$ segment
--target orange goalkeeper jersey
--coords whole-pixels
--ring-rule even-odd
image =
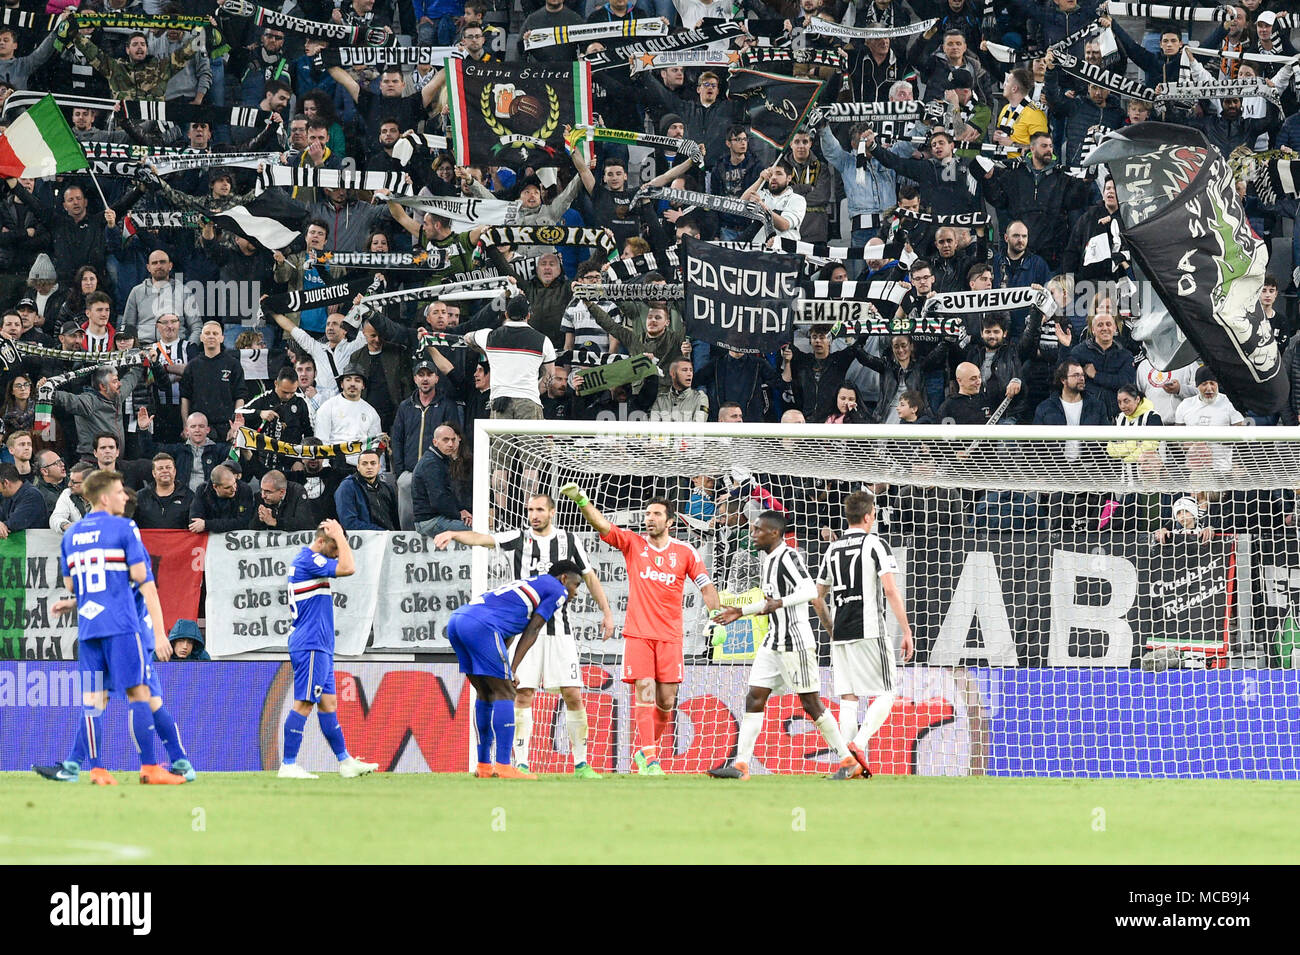
[[[647,640],[683,642],[683,598],[685,581],[689,578],[699,589],[712,582],[696,549],[688,544],[673,538],[661,549],[654,548],[645,536],[612,525],[610,532],[600,537],[603,541],[618,548],[625,557],[629,582],[629,600],[623,635]]]

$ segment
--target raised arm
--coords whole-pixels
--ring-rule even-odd
[[[559,489],[560,493],[576,504],[579,508],[584,518],[602,536],[608,534],[614,527],[595,506],[576,482],[570,482]]]

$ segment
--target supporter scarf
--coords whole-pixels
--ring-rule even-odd
[[[254,194],[260,194],[272,186],[313,188],[317,187],[359,190],[388,190],[393,193],[409,193],[410,189],[403,173],[368,172],[361,170],[350,170],[272,165],[264,168],[259,172]]]
[[[567,138],[571,145],[576,147],[576,143],[585,136],[598,141],[633,143],[670,149],[683,156],[692,160],[697,166],[702,168],[704,164],[704,153],[701,144],[693,140],[655,135],[639,132],[611,129],[593,126],[580,125],[573,128]]]
[[[1068,35],[1056,43],[1051,45],[1049,49],[1055,57],[1067,51],[1079,41],[1089,37],[1096,33],[1101,31],[1100,25],[1095,21],[1086,25],[1082,28]]]
[[[89,353],[82,351],[66,351],[61,349],[43,346],[21,341],[17,341],[12,344],[21,352],[29,357],[60,361],[71,364],[92,365],[96,367],[105,363],[103,353]],[[61,376],[57,378],[52,378],[49,380],[61,385],[66,379]],[[131,352],[124,352],[123,355],[129,355]]]
[[[610,257],[616,255],[616,246],[612,231],[603,228],[567,227],[548,225],[534,226],[490,227],[484,231],[479,242],[480,248],[490,245],[572,245],[597,248]]]
[[[986,312],[1009,311],[1027,307],[1039,308],[1047,316],[1055,314],[1056,302],[1046,289],[1035,289],[1026,287],[974,291],[935,293],[928,297],[922,314],[978,314]]]
[[[502,277],[476,279],[414,289],[400,290],[367,295],[363,298],[362,303],[368,310],[380,309],[392,304],[399,304],[412,301],[417,302],[439,299],[447,300],[453,298],[457,293],[490,291],[494,293],[510,287],[507,279]]]
[[[340,283],[332,285],[266,296],[259,304],[264,314],[286,314],[292,312],[300,312],[305,309],[322,308],[334,305],[351,303],[357,293],[357,289],[349,283]]]
[[[827,68],[843,73],[849,70],[848,52],[840,49],[820,49],[814,48],[798,49],[767,47],[751,47],[739,53],[739,65],[746,67],[755,66],[766,68],[782,65],[799,65],[814,68]]]
[[[988,53],[999,63],[1008,64],[1014,63],[1019,52],[1017,48],[992,42],[986,41],[985,46]]]
[[[317,69],[326,70],[331,67],[349,68],[356,66],[394,66],[411,67],[421,65],[442,66],[447,58],[461,59],[465,54],[457,47],[431,47],[363,46],[327,48],[315,55],[314,64]]]
[[[901,218],[942,226],[973,228],[987,226],[990,221],[987,214],[977,212],[960,214],[936,214],[922,211],[914,212],[898,207],[894,212]]]
[[[255,169],[263,165],[270,167],[279,162],[281,154],[274,152],[250,153],[190,153],[148,160],[147,164],[153,165],[161,176],[198,169],[225,168],[242,168]]]
[[[84,153],[88,159],[106,159],[140,161],[153,161],[195,154],[185,147],[151,146],[139,144],[110,142],[95,140],[88,140],[81,143]]]
[[[660,374],[656,360],[648,354],[640,354],[632,357],[600,355],[594,367],[583,364],[581,373],[581,387],[577,390],[578,394],[584,396],[634,382]],[[585,351],[573,353],[580,361],[592,353]]]
[[[1027,98],[1013,107],[1009,102],[1004,108],[1000,115],[1005,115],[1006,119],[998,123],[997,130],[1005,133],[1009,138],[1012,134],[1015,126],[1026,107],[1032,103]]]
[[[1264,154],[1256,154],[1256,159],[1261,160],[1262,170],[1256,173],[1254,180],[1258,197],[1264,205],[1276,205],[1281,199],[1300,197],[1300,160],[1265,158],[1272,154],[1281,154],[1274,150]]]
[[[684,299],[684,286],[680,283],[633,283],[574,283],[571,288],[574,298],[590,300],[625,301],[679,301]]]
[[[1101,142],[1108,130],[1104,125],[1092,125],[1087,131],[1079,155],[1080,160],[1085,159]],[[1105,169],[1096,167],[1073,166],[1066,170],[1067,174],[1077,178],[1090,178]],[[1107,177],[1103,173],[1102,180]]]
[[[383,30],[360,26],[320,22],[287,15],[269,10],[246,0],[220,0],[219,5],[224,12],[241,17],[251,17],[257,26],[275,26],[287,31],[353,45],[366,45],[381,46],[390,43],[390,35]]]
[[[94,175],[116,177],[131,179],[140,182],[156,182],[156,178],[146,165],[139,162],[112,160],[92,159],[88,161],[87,170]]]
[[[206,16],[178,16],[137,14],[133,13],[77,11],[74,15],[78,28],[102,28],[143,32],[154,30],[186,30],[200,29],[211,26]]]
[[[122,223],[129,233],[139,229],[188,228],[200,228],[205,218],[201,213],[190,211],[169,210],[149,212],[130,212]]]
[[[449,249],[433,248],[428,250],[414,253],[327,252],[318,253],[315,260],[321,264],[348,268],[426,270],[441,271],[448,267],[450,259]]]
[[[1106,4],[1107,15],[1113,17],[1128,17],[1141,19],[1166,20],[1185,22],[1229,22],[1236,18],[1230,7],[1212,8],[1155,4],[1129,3],[1119,3],[1111,1]]]
[[[661,199],[681,204],[699,206],[716,212],[749,218],[761,224],[768,233],[775,232],[770,213],[765,210],[755,201],[714,195],[688,190],[683,190],[666,187],[642,186],[636,194],[633,201],[640,198]]]
[[[270,119],[272,112],[246,107],[223,107],[193,104],[184,102],[167,102],[147,100],[125,100],[124,107],[135,121],[154,121],[160,123],[172,123],[183,126],[195,121],[205,122],[214,128],[225,125],[249,128],[265,125]]]
[[[1155,92],[1138,81],[1105,70],[1079,57],[1061,51],[1053,54],[1058,67],[1071,76],[1101,86],[1114,93],[1148,102],[1155,101]]]
[[[925,103],[917,101],[891,102],[887,101],[864,103],[833,103],[815,106],[809,115],[809,126],[815,126],[822,122],[837,123],[858,123],[862,122],[877,123],[888,121],[906,120],[919,121],[927,112]]]
[[[955,316],[946,318],[930,317],[893,317],[886,319],[870,301],[847,301],[839,299],[802,299],[798,301],[799,317],[796,324],[831,324],[831,335],[844,335],[848,337],[908,335],[917,335],[961,341],[968,337],[964,320]]]
[[[812,243],[778,237],[773,250],[815,258],[836,261],[866,261],[865,247],[859,247],[821,243]]]
[[[368,451],[383,450],[387,448],[381,437],[312,446],[284,442],[250,428],[241,426],[236,432],[232,450],[248,450],[256,452],[271,452],[284,457],[304,459],[339,458]]]
[[[420,213],[429,213],[450,219],[460,232],[481,225],[512,225],[518,223],[521,207],[519,201],[509,201],[472,197],[430,196],[391,196],[390,201]]]
[[[423,134],[412,131],[408,131],[402,135],[392,149],[392,158],[404,168],[408,165],[417,150],[432,151],[442,151],[448,149],[447,137],[430,134]]]
[[[671,67],[698,68],[729,68],[739,63],[740,53],[733,51],[719,51],[705,48],[686,50],[657,54],[643,54],[636,57],[632,63],[630,72],[634,75],[652,69],[663,69]]]
[[[660,18],[643,18],[630,20],[536,29],[524,32],[522,38],[525,51],[573,43],[583,43],[617,37],[658,37],[666,35],[668,30],[667,22]]]
[[[71,352],[15,341],[16,348],[29,356],[78,364],[82,366],[46,380],[37,390],[33,432],[40,435],[52,425],[53,395],[58,387],[88,376],[101,367],[123,368],[147,364],[144,352],[134,349],[128,351],[90,354],[83,352]],[[111,356],[111,360],[104,360]]]
[[[1207,59],[1242,59],[1249,62],[1274,63],[1280,64],[1293,62],[1297,57],[1278,54],[1240,52],[1206,48],[1191,44],[1185,44],[1184,48],[1195,56]]]
[[[848,299],[860,301],[889,302],[896,306],[901,305],[912,290],[912,286],[906,282],[881,280],[835,282],[822,280],[804,281],[801,287],[815,299]]]
[[[1267,99],[1275,105],[1279,105],[1281,91],[1258,78],[1241,80],[1227,80],[1214,83],[1175,83],[1165,84],[1162,91],[1156,94],[1155,103],[1193,103],[1200,99],[1218,99],[1260,97]]]
[[[671,52],[703,46],[734,37],[745,32],[745,24],[734,21],[715,21],[709,20],[696,29],[675,32],[663,37],[579,57],[589,64],[593,72],[609,69],[628,66],[630,58]]]
[[[841,39],[891,39],[911,36],[926,32],[937,23],[937,19],[928,19],[897,27],[851,27],[814,17],[805,29],[806,35],[835,37]]]
[[[680,267],[679,257],[675,249],[670,249],[663,253],[663,260],[661,264],[657,253],[648,253],[626,259],[617,259],[609,264],[607,273],[623,282],[628,282],[642,275],[654,272],[670,277],[676,275]]]

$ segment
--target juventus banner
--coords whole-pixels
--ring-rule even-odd
[[[487,163],[517,168],[557,165],[565,150],[563,127],[592,124],[590,66],[581,62],[564,67],[501,65],[448,60],[447,70],[450,111],[449,139],[458,164]]]
[[[685,256],[684,274],[685,322],[689,337],[750,354],[765,354],[779,348],[788,338],[792,302],[798,291],[802,262],[800,256],[770,253],[731,251],[687,236],[682,239]]]
[[[751,133],[777,149],[785,149],[812,109],[825,84],[820,80],[733,68],[730,75],[727,98],[744,100]]]
[[[1267,247],[1251,230],[1228,164],[1199,131],[1183,125],[1144,123],[1112,133],[1084,162],[1090,165],[1106,163],[1116,183],[1122,221],[1122,237],[1176,324],[1203,359],[1218,375],[1224,391],[1240,406],[1264,415],[1285,409],[1289,390],[1274,332],[1258,301],[1268,259]]]

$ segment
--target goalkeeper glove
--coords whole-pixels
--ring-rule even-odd
[[[579,486],[576,482],[569,482],[560,488],[560,493],[572,501],[580,508],[584,508],[590,504],[590,501],[586,494]]]

